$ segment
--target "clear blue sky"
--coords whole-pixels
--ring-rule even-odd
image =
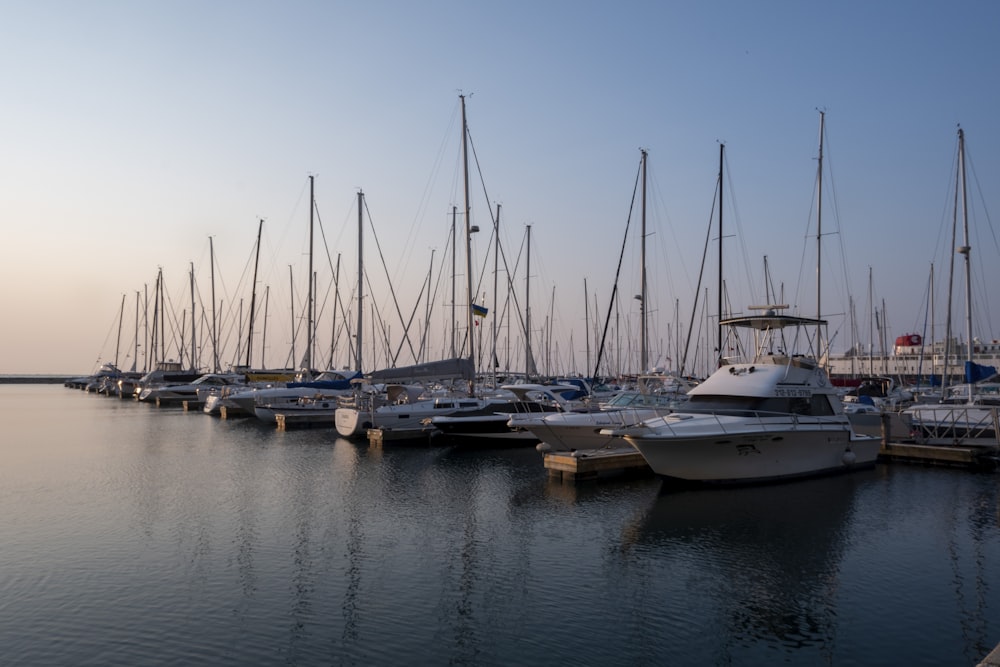
[[[406,320],[434,256],[436,282],[445,253],[452,205],[461,206],[458,91],[467,93],[469,125],[488,197],[474,172],[475,274],[488,259],[490,208],[501,202],[501,235],[511,262],[522,249],[525,225],[532,224],[531,310],[537,358],[547,317],[552,317],[550,349],[560,370],[585,369],[584,281],[604,320],[642,148],[649,150],[648,243],[650,327],[656,361],[671,355],[677,319],[687,328],[716,184],[720,140],[727,146],[725,273],[734,310],[762,300],[764,255],[772,278],[801,315],[815,315],[816,175],[820,109],[825,110],[823,307],[838,351],[849,346],[848,295],[854,295],[860,333],[867,340],[869,266],[878,307],[884,300],[890,337],[922,329],[930,264],[938,271],[937,320],[943,323],[957,125],[966,131],[971,183],[977,336],[999,338],[1000,299],[986,294],[998,281],[998,241],[987,214],[998,211],[1000,3],[994,2],[387,2],[40,2],[4,2],[0,33],[0,147],[0,310],[0,373],[85,373],[114,358],[119,303],[127,296],[120,365],[130,366],[136,292],[152,288],[159,266],[177,319],[190,307],[189,268],[193,262],[200,310],[210,302],[209,236],[216,252],[216,293],[231,329],[241,297],[249,309],[252,254],[259,218],[265,219],[258,290],[270,285],[267,365],[284,365],[290,344],[289,267],[302,299],[308,241],[308,175],[315,174],[317,204],[331,258],[339,255],[347,299],[357,272],[356,193],[361,188]],[[367,237],[365,263],[394,349],[402,330],[372,236]],[[619,338],[637,337],[637,245],[626,249]],[[445,277],[431,313],[434,358],[443,352],[451,282]],[[316,280],[326,286],[332,273],[317,229]],[[700,298],[716,290],[714,248]],[[330,339],[329,305],[317,336]],[[513,281],[523,298],[523,261]]]

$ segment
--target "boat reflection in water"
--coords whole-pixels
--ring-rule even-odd
[[[820,478],[775,485],[728,488],[688,488],[672,490],[666,484],[641,517],[624,529],[624,549],[642,560],[662,561],[657,570],[671,572],[667,591],[656,591],[659,599],[681,601],[665,613],[666,625],[689,623],[693,617],[713,624],[709,639],[694,638],[707,643],[704,651],[718,653],[718,661],[727,662],[740,655],[743,660],[757,651],[777,653],[800,664],[831,664],[838,637],[837,593],[841,563],[849,542],[857,488],[878,473],[864,470],[855,475]]]

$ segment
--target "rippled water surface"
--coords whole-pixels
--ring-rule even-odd
[[[0,385],[0,641],[4,665],[337,665],[341,664],[700,665],[975,665],[1000,641],[1000,476],[895,464],[845,476],[745,489],[677,490],[655,479],[575,485],[549,481],[535,449],[472,451],[444,448],[371,447],[337,438],[333,430],[276,431],[249,420],[223,420],[45,385]]]

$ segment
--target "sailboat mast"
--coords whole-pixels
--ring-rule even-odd
[[[291,312],[291,324],[292,328],[291,333],[291,356],[292,364],[295,364],[296,356],[295,348],[296,332],[295,307],[294,305],[295,301],[294,278],[292,265],[289,265],[290,294]]]
[[[314,309],[313,274],[314,238],[314,175],[309,175],[310,189],[309,237],[309,251],[308,272],[307,276],[309,285],[308,290],[306,319],[307,329],[306,349],[304,358],[303,367],[310,370],[313,365],[313,347]]]
[[[192,261],[190,268],[190,279],[191,301],[191,311],[192,315],[191,324],[191,344],[190,353],[191,367],[192,371],[197,368],[196,355],[196,327],[195,306],[195,293],[194,266]]]
[[[160,329],[159,327],[160,345],[160,360],[165,362],[167,352],[165,331],[166,327],[165,314],[165,301],[164,286],[161,267],[159,272],[158,287],[159,319]]]
[[[475,367],[475,356],[473,346],[473,337],[474,317],[472,309],[473,300],[471,246],[471,233],[469,187],[468,133],[465,100],[465,95],[460,95],[462,110],[462,140],[465,220],[466,256],[467,294],[467,321],[469,345],[469,357]],[[470,383],[470,395],[472,386]]]
[[[134,328],[134,350],[133,363],[131,369],[134,373],[138,368],[139,338],[139,312],[141,303],[140,302],[140,293],[137,289],[136,294],[136,312]]]
[[[586,369],[589,371],[591,367],[590,365],[591,361],[590,337],[589,322],[589,304],[587,282],[586,276],[584,279],[584,290],[585,322],[584,326],[586,350]]]
[[[534,374],[534,365],[532,361],[531,342],[531,321],[530,298],[530,252],[531,248],[530,237],[531,225],[526,225],[526,276],[525,299],[525,345],[526,353],[525,364],[526,374],[530,379]]]
[[[251,294],[251,300],[248,324],[247,352],[246,363],[247,370],[251,369],[252,357],[252,342],[256,301],[256,289],[260,249],[263,220],[260,218],[256,246],[256,252],[252,287]]]
[[[363,218],[364,198],[363,191],[359,190],[357,197],[358,197],[358,288],[357,309],[358,313],[357,318],[355,355],[355,369],[358,374],[362,372],[363,317]]]
[[[218,372],[220,367],[219,365],[218,346],[217,324],[216,303],[214,269],[214,240],[212,236],[209,237],[210,245],[210,268],[211,284],[212,306],[212,334],[213,356],[213,372]]]
[[[869,267],[869,305],[870,311],[869,334],[869,375],[874,376],[874,363],[873,359],[874,351],[874,339],[875,313],[873,293],[872,267]]]
[[[723,183],[724,175],[723,169],[724,161],[724,144],[720,144],[719,171],[719,231],[718,254],[718,304],[717,338],[718,350],[717,367],[721,367],[723,357],[724,353],[723,349],[722,326],[721,322],[724,316],[723,313],[723,203],[724,199],[723,195],[724,187]]]
[[[971,247],[969,243],[969,236],[966,183],[966,170],[964,144],[964,132],[960,127],[958,131],[959,139],[959,161],[963,222],[963,244],[957,251],[964,256],[965,282],[967,362],[971,363],[973,359],[972,312],[971,268],[970,263]]]
[[[116,369],[118,369],[120,348],[122,324],[123,318],[126,295],[123,293],[120,309],[118,329],[114,365]]]
[[[497,341],[498,287],[499,259],[499,229],[501,208],[501,204],[497,203],[496,217],[494,225],[494,269],[493,302],[494,313],[491,319],[492,340],[490,365],[492,382],[494,389],[497,384],[496,379],[497,365]]]
[[[452,210],[452,228],[451,233],[452,243],[451,306],[451,319],[450,327],[451,331],[450,342],[450,356],[453,358],[457,356],[456,347],[456,330],[457,326],[456,315],[456,283],[457,261],[457,229],[456,225],[457,217],[457,206],[453,205]]]
[[[817,280],[817,312],[816,351],[817,358],[821,358],[823,354],[822,343],[822,324],[818,323],[822,319],[821,296],[821,266],[822,210],[822,186],[823,164],[823,147],[825,116],[825,112],[820,110],[820,127],[817,181],[818,196],[817,211],[817,264],[816,268]]]
[[[641,283],[641,290],[639,298],[640,306],[640,364],[639,373],[645,373],[648,369],[648,350],[646,304],[647,292],[646,263],[646,200],[647,178],[647,153],[646,149],[641,149],[642,173],[641,233],[640,279]]]

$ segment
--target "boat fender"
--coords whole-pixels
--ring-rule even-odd
[[[842,457],[842,461],[845,465],[850,466],[854,464],[856,460],[856,456],[852,450],[849,448],[845,450],[845,451]]]
[[[548,452],[553,448],[547,443],[541,442],[536,445],[536,451],[544,454]]]

